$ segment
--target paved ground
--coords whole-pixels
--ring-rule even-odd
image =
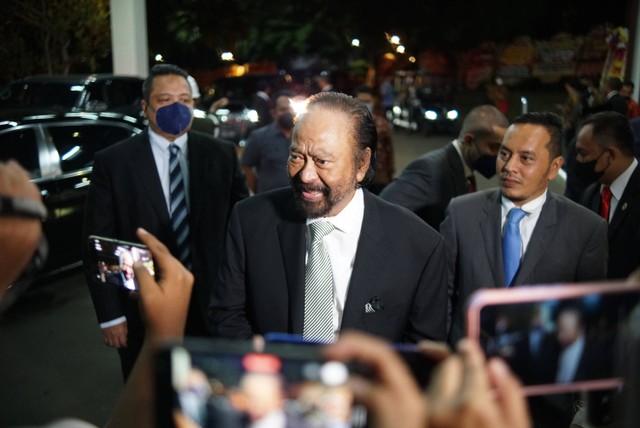
[[[27,292],[5,316],[0,325],[0,427],[11,427],[42,423],[63,417],[74,416],[101,426],[106,422],[122,385],[117,352],[107,347],[102,343],[93,308],[83,276],[77,271],[55,281]]]

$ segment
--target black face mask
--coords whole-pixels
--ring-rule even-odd
[[[289,130],[293,129],[294,123],[294,115],[291,113],[284,113],[279,116],[278,115],[277,122],[279,127],[284,130]]]
[[[590,184],[595,182],[599,180],[604,174],[605,170],[598,172],[595,171],[595,167],[600,157],[604,151],[593,160],[588,162],[581,162],[574,160],[572,167],[572,171],[579,180],[586,184]]]
[[[493,177],[496,173],[496,166],[497,156],[487,155],[482,155],[473,163],[473,169],[477,171],[486,178],[489,179]]]

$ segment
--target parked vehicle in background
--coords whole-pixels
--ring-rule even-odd
[[[8,110],[15,112],[26,109],[32,112],[36,109],[51,112],[103,112],[107,111],[121,113],[136,117],[141,115],[142,84],[145,79],[134,76],[126,76],[110,74],[101,74],[79,75],[39,75],[29,76],[12,82],[0,90],[0,115]]]
[[[29,172],[33,182],[39,186],[43,200],[49,212],[43,228],[49,244],[49,256],[42,272],[43,276],[81,265],[81,258],[84,211],[94,156],[96,152],[142,131],[147,124],[140,118],[112,112],[71,112],[44,114],[23,114],[11,116],[5,112],[0,118],[0,161],[15,159]]]
[[[244,147],[247,138],[250,132],[257,127],[258,121],[258,114],[255,109],[250,109],[248,100],[230,99],[228,103],[223,107],[217,109],[214,114],[218,119],[218,136],[223,139],[233,141],[241,147]]]
[[[396,104],[387,114],[389,120],[394,127],[407,129],[412,132],[421,132],[427,135],[434,133],[442,133],[456,135],[459,131],[460,123],[459,110],[455,107],[440,101],[433,100],[428,97],[422,97],[418,96],[401,104]]]

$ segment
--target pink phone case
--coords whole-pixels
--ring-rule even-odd
[[[522,382],[525,395],[532,395],[618,388],[623,384],[623,378],[610,374],[600,376],[600,373],[611,373],[607,370],[595,370],[581,378],[576,373],[582,374],[583,367],[594,367],[613,366],[613,355],[610,360],[608,352],[615,352],[614,340],[618,345],[618,328],[625,319],[610,322],[613,338],[594,347],[589,343],[597,335],[603,336],[601,322],[594,327],[589,325],[584,319],[604,317],[603,312],[626,312],[627,315],[640,312],[640,284],[620,282],[589,283],[527,286],[507,288],[479,289],[470,296],[467,307],[467,337],[481,346],[488,355],[502,355]],[[537,342],[550,343],[534,360],[532,340],[534,329],[538,337],[545,336]],[[575,309],[575,302],[586,302],[580,310],[587,308],[589,317]],[[555,321],[551,322],[550,312],[557,312]],[[624,306],[625,311],[616,310],[618,306]],[[565,308],[561,319],[559,308]],[[572,318],[571,307],[575,314]],[[553,348],[554,352],[545,352]],[[572,373],[573,378],[565,374]],[[555,379],[551,378],[553,372]]]

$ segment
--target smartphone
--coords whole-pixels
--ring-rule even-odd
[[[439,361],[428,357],[416,344],[408,343],[391,343],[392,347],[405,363],[408,367],[415,380],[422,389],[426,388],[433,372]],[[271,344],[276,344],[282,350],[289,350],[289,352],[296,352],[297,347],[312,344],[314,343],[306,340],[300,335],[281,333],[268,333],[264,335],[267,351]],[[366,372],[366,367],[361,369]]]
[[[107,284],[125,288],[134,292],[139,289],[137,281],[134,275],[133,266],[135,262],[140,261],[147,269],[151,275],[155,275],[155,270],[152,256],[150,251],[142,244],[123,241],[110,238],[92,235],[88,238],[92,256],[93,276],[96,281]]]
[[[156,426],[174,427],[172,415],[177,410],[198,426],[205,428],[216,427],[235,428],[276,421],[286,422],[286,426],[349,427],[366,427],[366,410],[356,403],[346,382],[352,372],[361,370],[362,366],[351,365],[342,362],[325,360],[321,354],[321,345],[308,344],[272,343],[257,352],[250,341],[238,341],[219,339],[186,338],[181,344],[169,344],[157,352],[155,368],[156,378]]]
[[[629,366],[627,349],[632,339],[632,324],[640,315],[640,286],[622,282],[604,282],[576,284],[549,285],[477,290],[470,298],[467,309],[467,326],[468,338],[479,343],[487,356],[499,356],[503,358],[522,382],[525,395],[531,395],[619,389],[624,385],[625,367]]]

